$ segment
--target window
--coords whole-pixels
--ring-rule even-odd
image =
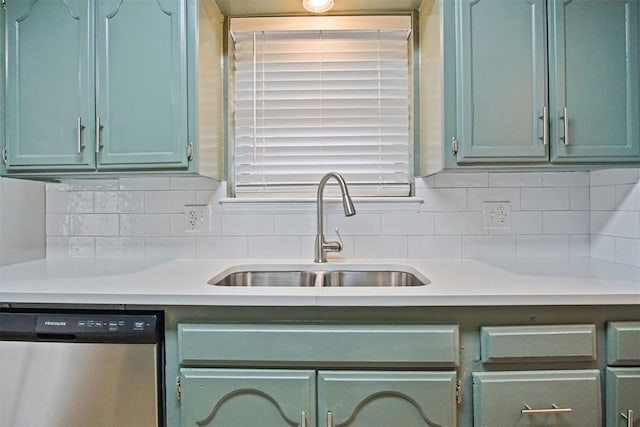
[[[365,17],[235,18],[230,22],[230,117],[232,165],[230,171],[233,193],[237,197],[314,197],[318,181],[326,172],[335,171],[343,174],[353,196],[409,196],[410,190],[412,157],[410,57],[411,18],[407,16]]]

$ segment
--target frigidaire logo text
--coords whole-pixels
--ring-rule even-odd
[[[66,321],[46,321],[43,323],[47,326],[66,326]]]

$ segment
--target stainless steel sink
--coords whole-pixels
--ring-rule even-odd
[[[216,281],[213,279],[207,283],[219,286],[242,286],[246,287],[267,286],[282,286],[305,287],[311,287],[315,286],[316,278],[316,273],[309,271],[238,271],[227,275]]]
[[[332,266],[325,264],[321,266],[315,265],[304,265],[276,266],[260,265],[236,267],[227,270],[207,282],[212,285],[221,286],[258,287],[263,286],[298,287],[393,287],[424,286],[430,283],[429,280],[413,269],[402,266],[394,266],[388,269],[375,265],[346,265]]]

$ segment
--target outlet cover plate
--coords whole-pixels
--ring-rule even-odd
[[[507,229],[511,228],[511,219],[510,202],[506,201],[499,202],[491,201],[485,201],[483,204],[483,209],[484,229]]]
[[[186,232],[207,231],[210,229],[210,210],[208,205],[185,205],[184,216],[184,229]]]

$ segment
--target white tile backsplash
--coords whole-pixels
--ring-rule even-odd
[[[334,228],[339,228],[344,240],[343,253],[331,255],[338,258],[507,257],[594,257],[640,266],[637,252],[640,239],[640,168],[588,172],[449,172],[415,180],[416,196],[424,201],[417,212],[385,208],[384,202],[369,206],[353,217],[346,218],[337,203],[326,203],[325,232],[328,240],[336,239]],[[46,219],[48,256],[56,257],[73,256],[94,257],[300,258],[312,260],[316,221],[315,209],[301,209],[291,212],[262,203],[260,208],[245,212],[225,211],[219,201],[226,197],[226,183],[200,177],[128,177],[103,180],[70,180],[46,185],[47,214]],[[484,228],[482,206],[485,201],[510,201],[511,228],[488,230]],[[207,204],[211,207],[210,230],[188,233],[184,228],[184,204]]]

